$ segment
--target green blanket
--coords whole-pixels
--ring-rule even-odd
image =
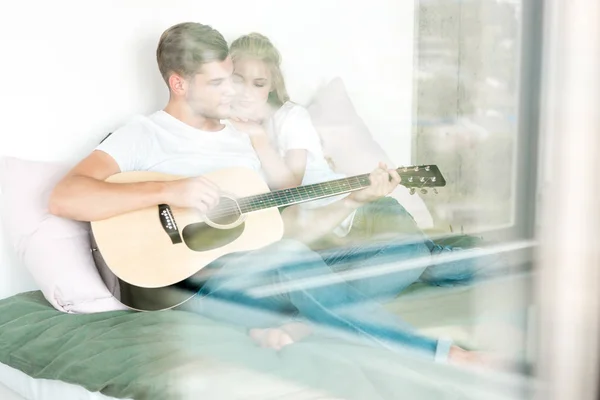
[[[46,301],[38,291],[20,294],[0,301],[0,362],[20,370],[33,377],[59,380],[82,386],[91,391],[118,398],[147,399],[238,399],[313,398],[309,392],[327,393],[336,398],[369,400],[402,398],[413,399],[481,399],[478,386],[482,379],[450,366],[399,358],[385,351],[364,346],[341,343],[337,340],[314,337],[285,348],[281,352],[257,347],[241,329],[218,323],[184,311],[141,313],[123,311],[85,315],[64,314],[54,310]]]

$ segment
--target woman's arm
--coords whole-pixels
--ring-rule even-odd
[[[307,158],[307,151],[302,149],[293,149],[286,152],[285,158],[282,158],[277,150],[271,143],[265,130],[262,125],[254,122],[248,122],[232,121],[233,125],[239,130],[249,135],[252,144],[261,162],[264,171],[267,176],[268,185],[272,190],[276,190],[299,186],[302,182],[306,168]]]

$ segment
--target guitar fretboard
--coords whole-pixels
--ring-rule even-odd
[[[365,174],[326,182],[285,189],[275,191],[258,195],[246,197],[238,200],[242,213],[246,213],[274,207],[280,207],[287,206],[321,198],[329,197],[358,190],[366,187],[370,185],[369,175]]]

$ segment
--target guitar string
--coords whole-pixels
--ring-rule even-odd
[[[238,207],[236,205],[218,209],[219,213],[209,214],[209,218],[213,219],[228,216],[235,216],[239,215],[239,209],[242,209],[242,214],[276,206],[281,200],[285,200],[287,204],[280,204],[279,206],[295,204],[307,200],[314,200],[326,197],[332,197],[336,195],[366,187],[369,183],[368,176],[362,176],[358,179],[359,186],[353,187],[347,182],[336,182],[335,186],[332,182],[318,184],[314,184],[315,189],[320,189],[325,184],[329,185],[324,188],[328,190],[334,189],[334,191],[326,193],[322,190],[321,197],[314,198],[312,192],[317,190],[304,190],[302,193],[297,190],[308,186],[295,188],[286,189],[275,192],[265,193],[240,199],[237,203]],[[433,182],[431,177],[422,177],[426,179],[421,181],[421,185],[415,188],[423,188],[429,181]],[[358,177],[350,177],[339,181],[356,178]],[[348,191],[347,183],[350,188]],[[344,191],[339,192],[340,188]],[[359,180],[362,178],[363,183]]]
[[[360,189],[369,183],[368,178],[356,179],[356,183],[347,181],[355,178],[345,178],[346,182],[332,182],[309,185],[302,187],[285,189],[274,192],[264,193],[243,198],[236,201],[238,206],[235,205],[219,208],[217,213],[208,215],[212,218],[217,218],[238,213],[238,207],[242,209],[242,213],[246,213],[272,207],[278,204],[281,206],[295,204],[300,202],[319,199],[325,197],[330,197],[350,191]],[[282,200],[284,203],[280,204]],[[317,197],[314,197],[316,193]]]
[[[252,207],[252,206],[262,208],[266,205],[268,207],[277,203],[282,198],[279,197],[275,198],[270,198],[258,202],[252,201],[245,205]],[[422,188],[430,182],[434,183],[432,177],[421,177],[424,179],[422,181],[420,180],[421,185],[416,187],[416,189]],[[362,180],[364,182],[359,182],[359,186],[355,187],[351,187],[351,190],[356,190],[366,186],[362,186],[369,184],[368,177]],[[299,200],[294,198],[292,199],[294,202],[306,200],[310,199],[313,195],[311,190],[299,195],[310,195],[305,199],[301,197]],[[342,183],[339,188],[333,188],[337,191],[339,189],[347,190],[347,187],[345,187],[345,183]],[[334,196],[340,192],[335,192],[334,194],[330,193],[321,193],[325,196],[329,195]],[[245,212],[250,212],[254,210],[249,210]],[[326,189],[330,189],[328,186]],[[241,209],[244,206],[240,206]]]
[[[315,184],[314,191],[310,188],[314,185],[308,185],[304,187],[294,188],[279,191],[255,196],[248,199],[241,199],[240,203],[244,200],[245,206],[261,206],[267,203],[277,202],[281,200],[283,196],[287,200],[293,200],[293,202],[308,200],[313,196],[313,192],[315,192],[319,195],[335,195],[339,193],[339,188],[345,191],[349,189],[354,190],[362,187],[361,185],[369,185],[368,175],[365,174],[357,177],[345,178],[327,183]],[[317,192],[322,186],[329,184],[329,186],[325,186],[326,191],[333,188],[336,193],[325,193],[321,190],[322,194]],[[354,182],[360,185],[356,187],[352,187],[352,182],[348,182],[348,180],[353,178],[358,178],[359,182]],[[231,211],[237,209],[234,207],[224,211]],[[401,169],[410,169],[415,167],[402,167]],[[424,186],[427,182],[423,182]],[[258,200],[253,200],[255,198]]]
[[[243,214],[254,211],[275,206],[282,200],[286,200],[286,204],[282,204],[279,206],[293,204],[307,200],[315,200],[323,197],[313,198],[315,190],[307,190],[302,193],[291,193],[298,188],[292,188],[277,192],[267,193],[246,198],[240,199],[237,203]],[[232,215],[238,215],[238,207],[234,206],[219,209],[219,213],[208,216],[211,218],[217,218]],[[326,187],[327,190],[334,189],[333,192],[317,194],[325,197],[340,194],[339,189],[345,191],[349,190],[345,182],[338,185],[330,185]],[[368,178],[366,178],[356,187],[350,187],[350,191],[362,188],[364,184],[368,184]],[[433,182],[430,176],[424,179],[417,188],[423,188],[428,182]],[[264,197],[260,200],[252,200],[253,197],[259,198]],[[299,199],[295,198],[296,194],[298,195]]]
[[[281,190],[249,196],[236,201],[235,205],[219,208],[217,213],[207,215],[212,219],[216,219],[227,216],[238,216],[241,208],[242,214],[276,206],[280,207],[310,200],[314,200],[326,197],[330,197],[359,189],[370,183],[367,174],[358,176],[346,178],[337,180]],[[425,179],[420,187],[416,188],[421,188],[431,180],[431,177],[424,177]],[[284,199],[285,204],[278,204]],[[319,197],[313,198],[316,193]],[[412,167],[405,167],[409,170]]]
[[[307,190],[302,192],[294,191],[287,192],[271,196],[265,196],[261,198],[245,200],[241,201],[242,205],[247,213],[248,212],[259,210],[265,207],[270,207],[279,204],[279,206],[289,205],[328,197],[332,197],[337,195],[342,194],[366,187],[362,184],[357,185],[350,185],[328,186],[324,188],[324,190],[318,188],[314,190]],[[284,204],[280,204],[283,199]]]
[[[334,196],[340,193],[339,190],[347,191],[350,185],[350,191],[362,188],[369,184],[368,176],[361,176],[361,181],[357,182],[358,186],[352,188],[351,183],[340,181],[338,185],[330,185],[334,188],[334,193],[317,193],[318,195],[329,196]],[[251,209],[258,207],[259,210],[266,205],[268,207],[276,204],[283,198],[277,194],[277,195],[255,201],[255,200],[244,201],[245,205],[240,205],[240,208],[246,206],[251,208],[244,212],[250,212],[255,210]],[[310,200],[316,190],[305,190],[303,193],[292,193],[298,188],[292,188],[281,191],[286,201],[292,200],[292,203],[297,202],[301,202],[305,200]],[[416,188],[423,188],[428,183],[433,181],[431,177],[422,177],[421,185]],[[237,207],[233,207],[226,211],[228,212],[238,209]],[[261,194],[260,197],[268,196],[270,194]],[[298,194],[299,199],[294,198],[296,194]],[[314,189],[320,189],[319,185]],[[327,191],[332,187],[326,187]]]

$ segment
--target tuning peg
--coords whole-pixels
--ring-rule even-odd
[[[421,195],[422,194],[426,194],[428,193],[427,189],[423,188],[420,190]]]
[[[415,188],[410,188],[409,193],[411,194],[409,195],[414,195],[416,191]]]

